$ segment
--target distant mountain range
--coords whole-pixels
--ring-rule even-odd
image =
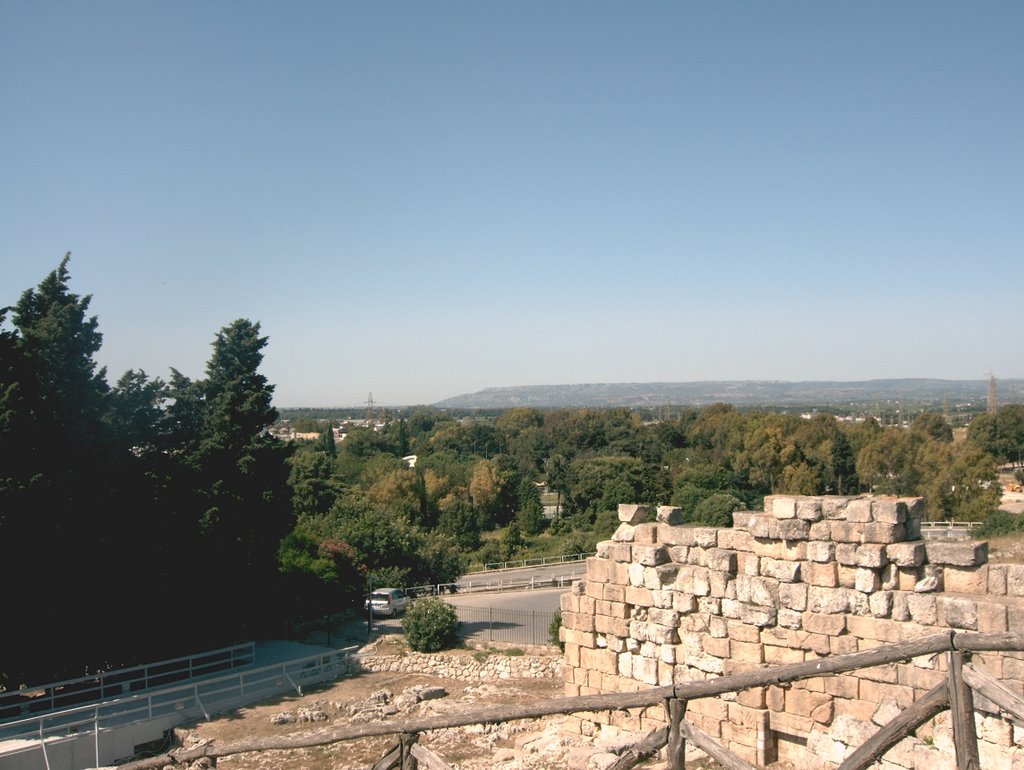
[[[883,402],[931,403],[940,405],[948,401],[949,405],[987,404],[989,380],[881,379],[853,382],[813,381],[798,382],[776,381],[710,381],[667,383],[600,383],[569,385],[544,385],[488,388],[474,393],[456,396],[437,403],[437,407],[461,409],[504,409],[516,407],[557,408],[580,407],[636,407],[678,405],[683,406],[700,406],[721,402],[747,407],[853,405]],[[1024,379],[997,381],[998,403],[1010,403],[1024,388]]]

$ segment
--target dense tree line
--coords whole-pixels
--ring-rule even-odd
[[[240,319],[216,332],[204,377],[194,380],[171,368],[168,381],[130,370],[111,386],[94,359],[103,341],[88,298],[71,292],[68,259],[0,315],[0,575],[5,587],[7,629],[0,651],[0,685],[40,681],[276,633],[283,621],[356,605],[371,586],[433,584],[454,580],[470,561],[488,562],[532,553],[586,551],[615,528],[618,503],[677,504],[689,521],[728,526],[735,510],[760,508],[764,496],[772,493],[926,495],[932,516],[982,519],[997,506],[996,462],[1016,461],[1024,444],[1024,407],[1010,406],[975,420],[965,440],[957,441],[942,415],[923,413],[907,429],[838,421],[825,413],[809,419],[763,411],[741,411],[725,404],[677,410],[672,418],[650,419],[631,409],[519,409],[465,416],[425,407],[390,415],[380,427],[354,427],[336,444],[331,422],[303,412],[301,427],[321,430],[320,440],[290,444],[272,438],[274,388],[259,371],[266,342],[258,323]],[[540,489],[560,508],[554,520],[545,516]]]
[[[67,256],[56,270],[2,313],[0,341],[0,580],[5,587],[5,628],[0,656],[0,684],[31,682],[213,646],[264,631],[287,604],[276,566],[277,543],[294,527],[287,461],[291,448],[269,437],[264,430],[276,420],[271,386],[258,371],[266,341],[258,324],[239,319],[216,334],[204,378],[195,381],[172,369],[169,383],[136,370],[124,373],[112,388],[94,358],[102,342],[96,317],[88,315],[90,299],[71,292]]]

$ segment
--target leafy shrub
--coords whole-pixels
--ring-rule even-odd
[[[564,651],[564,643],[560,641],[560,631],[562,624],[562,614],[560,608],[555,610],[549,629],[549,640],[553,645],[557,645],[560,649]]]
[[[997,509],[990,514],[981,526],[973,532],[975,538],[985,539],[1009,535],[1024,532],[1024,516]]]
[[[685,519],[690,523],[697,523],[717,527],[732,527],[732,513],[743,508],[743,501],[727,493],[714,493],[697,504],[692,513]]]
[[[418,600],[410,605],[402,621],[402,626],[406,633],[407,640],[411,648],[418,652],[434,652],[454,646],[457,641],[456,630],[459,622],[454,608],[439,598],[430,597]]]

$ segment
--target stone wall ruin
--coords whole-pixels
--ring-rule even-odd
[[[620,528],[588,561],[586,578],[562,598],[565,688],[567,696],[632,691],[863,650],[952,629],[985,632],[1024,631],[1024,565],[988,565],[988,543],[973,541],[921,541],[919,529],[925,506],[920,498],[771,496],[765,500],[764,512],[736,513],[732,529],[681,526],[679,508],[619,506]],[[802,767],[833,768],[882,725],[947,676],[942,655],[780,686],[763,687],[689,703],[686,719],[748,761],[761,766],[780,759]],[[948,711],[890,750],[879,766],[887,770],[955,766]],[[1000,715],[997,707],[976,695],[976,722],[983,767],[1024,768],[1024,731]],[[660,707],[576,715],[565,722],[568,729],[612,741],[621,733],[641,735],[666,723]],[[1024,653],[974,655],[974,664],[1024,694]]]

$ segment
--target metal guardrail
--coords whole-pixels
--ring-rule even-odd
[[[921,525],[922,530],[927,529],[944,529],[963,528],[969,530],[981,527],[983,522],[969,521],[943,520],[945,521],[938,521],[922,522]]]
[[[535,558],[486,563],[476,572],[481,572],[541,566],[582,561],[591,556],[595,556],[594,552],[567,554],[554,557],[539,557]],[[472,565],[478,567],[481,565]]]
[[[464,579],[452,584],[444,584],[438,587],[449,588],[451,593],[465,593],[489,591],[533,590],[547,588],[569,588],[575,582],[584,577],[585,571],[578,574],[574,569],[570,574],[547,578],[538,578],[532,577],[528,580],[518,580],[514,578],[490,580],[486,579],[486,573],[479,573],[479,579],[471,580]]]
[[[255,661],[255,642],[250,642],[210,651],[121,669],[99,672],[95,675],[81,677],[0,693],[0,728],[10,719],[18,719],[30,714],[37,714],[61,710],[87,703],[106,700],[222,671],[251,666]]]
[[[302,685],[311,685],[337,678],[349,672],[348,657],[357,647],[344,649],[186,684],[12,721],[0,725],[0,741],[20,740],[26,742],[5,753],[12,754],[42,749],[48,768],[50,763],[46,757],[47,743],[72,738],[80,740],[91,735],[95,746],[96,765],[101,766],[100,737],[105,730],[141,722],[169,718],[177,724],[202,716],[208,720],[211,713],[246,704],[292,689],[302,695]]]

